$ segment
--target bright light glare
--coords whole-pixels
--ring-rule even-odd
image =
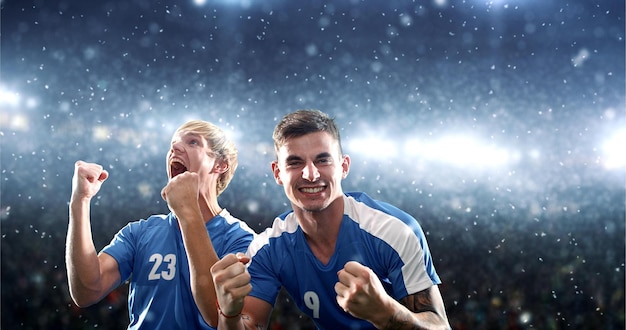
[[[532,314],[526,310],[519,315],[519,319],[520,323],[525,324],[527,324],[532,321]]]
[[[605,156],[604,162],[604,166],[608,169],[622,168],[626,166],[626,130],[621,130],[604,143],[603,149]]]
[[[349,144],[349,151],[364,155],[368,155],[377,157],[381,159],[386,159],[397,156],[397,147],[395,142],[387,140],[381,137],[367,137],[369,138],[353,139]]]
[[[9,128],[16,131],[27,132],[30,128],[30,120],[28,116],[19,110],[23,107],[23,101],[21,96],[19,93],[10,91],[4,86],[0,85],[0,128]],[[26,102],[26,106],[30,106],[30,102]]]
[[[398,139],[390,139],[380,136],[374,136],[351,139],[347,150],[352,153],[367,157],[376,157],[382,160],[393,160],[401,161],[409,159],[438,163],[444,163],[463,168],[492,168],[502,166],[520,158],[517,153],[482,142],[469,136],[457,135],[450,135],[437,140],[430,140],[412,139],[405,141]]]
[[[425,142],[418,140],[407,141],[405,145],[405,150],[408,155],[413,155],[428,160],[447,163],[455,166],[464,167],[495,167],[504,165],[512,160],[511,154],[506,150],[485,144],[466,136],[448,136],[439,140],[431,142]]]
[[[94,127],[92,134],[93,139],[97,141],[102,141],[106,140],[111,137],[110,136],[110,131],[108,127],[103,125],[98,126]]]
[[[20,97],[18,93],[11,92],[6,89],[2,86],[0,86],[0,104],[15,107],[19,104],[20,100]]]
[[[20,113],[6,113],[0,112],[0,128],[10,128],[11,130],[25,132],[30,129],[30,122],[29,118],[25,115]]]
[[[442,8],[447,6],[448,2],[448,0],[433,0],[434,5],[436,5],[438,7]]]

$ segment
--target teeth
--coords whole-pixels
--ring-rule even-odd
[[[306,193],[316,193],[320,192],[325,188],[321,187],[318,187],[314,188],[302,188],[301,190]]]
[[[172,168],[176,170],[179,170],[185,167],[182,163],[177,161],[173,161],[171,164]]]

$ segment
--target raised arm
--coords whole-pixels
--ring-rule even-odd
[[[90,219],[90,203],[92,198],[99,190],[102,183],[108,178],[108,173],[101,165],[76,161],[72,185],[72,193],[70,201],[68,230],[66,240],[66,264],[70,294],[74,302],[80,307],[85,307],[96,303],[112,290],[121,282],[118,265],[114,258],[104,253],[98,255],[95,248],[92,237]]]
[[[210,268],[218,258],[214,250],[205,226],[198,225],[198,221],[190,221],[185,223],[181,223],[181,230],[183,233],[183,239],[189,263],[190,273],[190,283],[194,300],[206,322],[213,327],[217,327],[218,318],[215,303],[216,299],[213,282],[210,273]]]
[[[190,284],[194,300],[204,319],[210,326],[217,327],[218,319],[215,303],[216,299],[215,290],[210,272],[211,266],[219,260],[208,234],[205,221],[200,210],[198,199],[198,173],[186,172],[171,179],[162,191],[162,196],[167,202],[170,209],[178,218],[186,253],[189,261],[190,277]]]

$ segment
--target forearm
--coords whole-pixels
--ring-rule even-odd
[[[219,330],[244,330],[248,329],[245,325],[242,319],[242,315],[238,315],[234,317],[226,317],[220,313],[219,318],[219,324],[217,328]],[[257,328],[258,330],[263,329],[261,328]]]
[[[379,329],[450,329],[450,327],[442,300],[440,298],[437,287],[434,286],[430,289],[413,295],[409,295],[400,302],[390,297],[386,304],[386,308],[380,309],[381,313],[374,313],[371,322]],[[437,294],[430,292],[435,290]]]
[[[90,208],[88,200],[82,201],[71,200],[70,204],[68,229],[66,241],[66,264],[70,293],[76,304],[82,307],[90,305],[98,301],[101,297],[101,280],[99,262],[96,250],[93,242],[89,216]]]
[[[210,270],[211,266],[218,261],[218,257],[213,246],[207,231],[205,223],[201,216],[200,212],[189,212],[189,214],[182,214],[176,216],[185,217],[185,221],[179,221],[187,255],[189,261],[190,277],[190,284],[194,300],[203,317],[208,324],[214,327],[218,324],[218,315],[215,303],[216,297],[213,281]]]
[[[428,311],[416,313],[410,311],[405,307],[397,302],[392,310],[376,320],[371,320],[371,321],[377,329],[394,329],[398,330],[405,329],[423,329],[427,330],[436,329],[451,329],[446,319],[435,312]]]

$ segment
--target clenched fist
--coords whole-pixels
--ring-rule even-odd
[[[335,286],[335,290],[337,294],[337,302],[345,311],[358,318],[367,320],[370,317],[385,310],[386,303],[390,298],[386,293],[382,284],[376,274],[369,268],[355,261],[351,261],[346,263],[343,269],[338,272],[338,281]]]
[[[246,295],[251,291],[252,287],[250,283],[250,276],[246,269],[245,264],[249,262],[250,258],[240,253],[236,255],[230,253],[212,266],[211,271],[215,287],[218,303],[221,308],[223,314],[228,315],[236,315],[240,313],[243,308],[243,302]]]
[[[184,172],[170,179],[166,186],[161,191],[162,198],[166,201],[170,210],[175,214],[179,215],[183,213],[185,207],[194,207],[199,210],[198,202],[199,192],[199,178],[197,173],[191,172]]]
[[[89,200],[98,193],[103,182],[108,178],[109,174],[101,165],[93,163],[88,163],[80,160],[75,163],[75,168],[72,183],[72,199],[78,200],[83,199]]]

